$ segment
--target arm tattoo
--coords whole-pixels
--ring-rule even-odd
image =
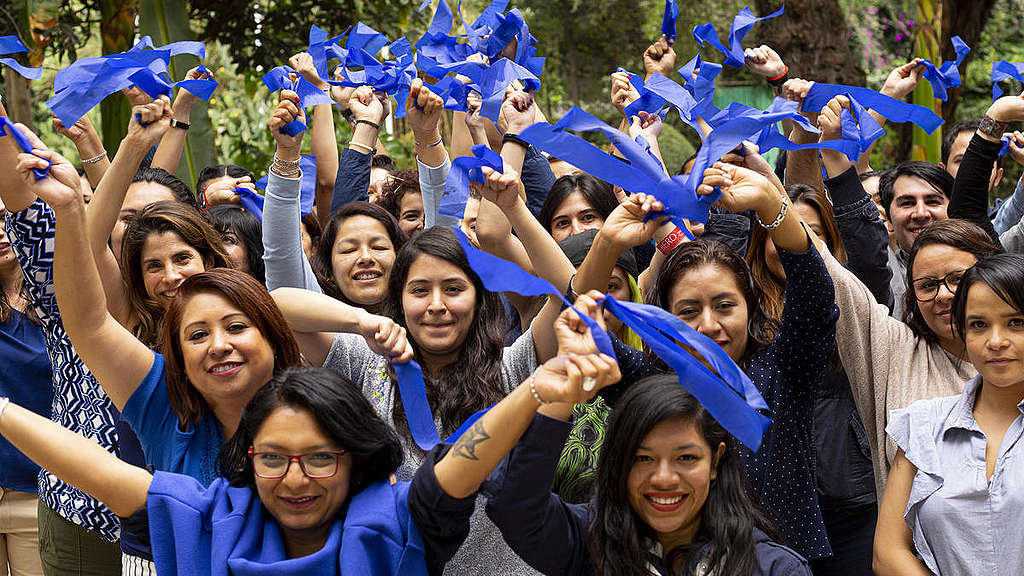
[[[463,458],[469,460],[477,461],[479,459],[475,453],[477,446],[487,440],[491,438],[479,420],[464,433],[459,438],[453,446],[452,451],[455,455]]]

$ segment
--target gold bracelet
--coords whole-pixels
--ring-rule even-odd
[[[108,156],[105,150],[96,156],[88,159],[80,160],[84,164],[93,164],[97,163]]]

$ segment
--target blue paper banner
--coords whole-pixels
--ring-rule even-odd
[[[0,62],[14,70],[20,75],[27,79],[34,80],[41,78],[42,72],[42,67],[34,68],[21,65],[18,61],[12,58],[0,58]],[[17,36],[12,35],[8,36],[0,36],[0,56],[10,54],[26,52],[29,51],[18,38]]]
[[[958,35],[951,38],[956,56],[955,61],[944,62],[941,67],[937,67],[931,61],[926,59],[920,64],[926,68],[922,77],[931,84],[934,98],[946,101],[948,89],[962,85],[958,68],[971,49],[962,40]]]
[[[452,165],[447,177],[444,194],[439,209],[441,215],[461,220],[470,194],[470,181],[483,184],[485,180],[481,168],[486,166],[500,173],[503,172],[503,164],[501,156],[485,145],[474,145],[471,149],[473,156],[459,157],[452,161]]]
[[[675,0],[666,0],[663,16],[661,32],[667,39],[670,45],[673,44],[676,38],[676,23],[679,13],[679,8]]]
[[[304,216],[312,212],[315,202],[317,169],[316,156],[304,154],[300,158],[300,167],[302,175],[302,179],[300,191],[300,214]],[[265,175],[254,183],[255,187],[265,191],[268,183],[269,177]],[[254,204],[254,208],[258,207],[259,211],[252,210],[262,221],[262,216],[263,196],[255,195],[259,198],[258,205]],[[249,208],[243,204],[243,207]]]
[[[816,82],[810,89],[803,105],[806,110],[820,111],[832,98],[838,95],[844,95],[851,96],[863,106],[871,109],[893,122],[912,122],[931,134],[943,123],[943,119],[927,108],[898,100],[869,89],[861,87],[826,84]]]
[[[1011,63],[1004,60],[993,62],[990,80],[993,85],[992,87],[993,101],[1002,96],[1003,92],[998,82],[1012,78],[1024,83],[1024,63]]]
[[[761,17],[755,17],[748,7],[743,8],[733,20],[728,37],[728,46],[722,44],[719,39],[717,31],[712,23],[695,26],[693,30],[694,39],[702,46],[707,44],[721,52],[725,57],[725,64],[737,68],[743,67],[745,62],[744,52],[742,41],[756,22],[776,17],[784,13],[784,6],[777,11],[767,16]]]
[[[0,136],[9,135],[13,138],[17,146],[24,152],[38,156],[33,151],[34,149],[31,142],[27,136],[19,130],[11,120],[5,116],[0,116]],[[48,175],[50,168],[50,161],[45,159],[47,163],[46,168],[34,168],[33,171],[36,180],[44,178]]]

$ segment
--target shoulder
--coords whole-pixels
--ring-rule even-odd
[[[793,550],[768,538],[768,536],[759,530],[755,529],[755,551],[756,557],[754,574],[760,576],[810,576],[811,572],[807,562],[803,557]]]

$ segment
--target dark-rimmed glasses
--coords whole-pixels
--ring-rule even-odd
[[[941,285],[945,285],[947,289],[951,294],[955,294],[958,286],[966,271],[965,269],[960,269],[949,273],[942,278],[928,277],[920,277],[912,281],[915,297],[918,302],[928,302],[936,298]]]
[[[337,473],[339,457],[347,451],[321,451],[296,455],[271,452],[256,452],[252,446],[248,451],[248,455],[252,463],[255,476],[266,479],[279,479],[286,476],[293,461],[297,461],[303,473],[310,478],[328,478],[333,476]]]

